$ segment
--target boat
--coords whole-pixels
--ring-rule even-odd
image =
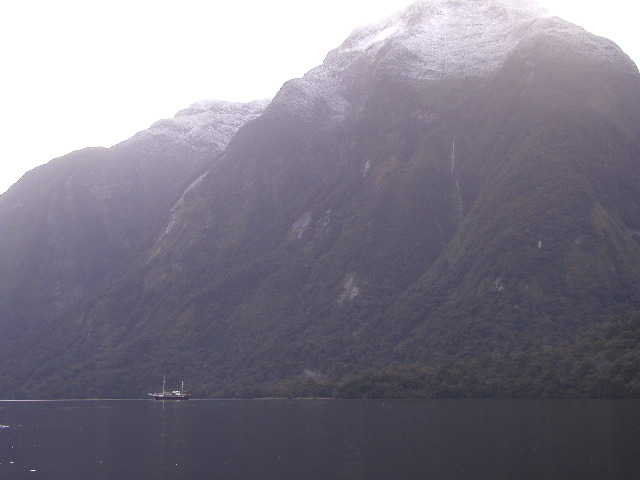
[[[161,393],[149,393],[148,395],[152,396],[156,400],[188,400],[191,395],[184,390],[184,381],[182,381],[181,388],[180,390],[166,391],[165,386],[166,377],[163,377],[163,384]]]

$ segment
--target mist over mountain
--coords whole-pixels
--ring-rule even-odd
[[[272,101],[243,105],[220,102],[198,104],[112,148],[77,151],[33,171],[0,198],[0,294],[3,361],[0,370],[0,395],[9,398],[143,396],[163,375],[184,380],[198,396],[333,395],[344,396],[639,395],[640,321],[640,76],[637,67],[614,43],[558,18],[550,18],[533,2],[523,0],[421,0],[382,23],[357,29],[315,69],[286,83]]]

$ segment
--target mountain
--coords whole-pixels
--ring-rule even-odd
[[[14,314],[0,321],[18,331],[0,370],[0,395],[23,397],[105,397],[146,394],[161,374],[184,379],[199,396],[323,395],[362,396],[512,395],[638,395],[638,345],[640,293],[640,73],[619,47],[559,18],[548,18],[534,2],[522,0],[421,0],[382,23],[357,29],[315,69],[286,83],[271,102],[219,144],[199,143],[219,127],[212,123],[189,136],[189,145],[199,144],[203,162],[191,170],[182,167],[172,193],[142,209],[137,198],[124,202],[133,217],[117,214],[122,238],[136,237],[114,254],[99,275],[75,276],[84,294],[67,303],[53,319],[45,315],[54,304],[41,282],[31,282],[26,293],[14,293],[48,263],[28,262],[48,249],[23,240],[45,242],[46,208],[65,191],[68,182],[53,183],[48,194],[1,241],[3,258],[16,260],[6,269],[3,305],[22,299]],[[70,272],[95,267],[102,249],[110,231],[76,226],[60,232],[61,245],[69,246]],[[1,215],[34,196],[25,178],[0,202]],[[187,157],[177,136],[169,135],[156,154],[170,153],[179,166]],[[62,201],[58,216],[48,216],[56,226],[77,214]],[[53,161],[35,184],[43,184],[63,169]],[[176,180],[178,173],[161,173],[155,163],[148,166],[148,176]],[[146,175],[134,191],[158,189]],[[95,206],[86,218],[106,225]],[[130,173],[136,165],[128,156],[121,168]],[[146,141],[152,130],[123,144]],[[85,245],[69,244],[80,231]],[[27,304],[41,315],[22,315]]]
[[[158,121],[148,129],[111,148],[90,148],[70,153],[30,172],[0,198],[0,279],[0,296],[3,351],[11,352],[18,347],[31,350],[32,334],[52,328],[74,307],[98,289],[115,267],[143,245],[164,222],[166,211],[181,193],[192,177],[215,162],[239,127],[259,114],[268,102],[238,104],[205,100],[177,113],[174,118]]]

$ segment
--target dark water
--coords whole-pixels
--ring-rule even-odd
[[[614,400],[486,400],[367,401],[295,400],[157,402],[150,400],[96,401],[0,402],[0,430],[0,479],[297,479],[458,479],[640,479],[640,401]]]

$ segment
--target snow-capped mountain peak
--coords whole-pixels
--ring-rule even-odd
[[[496,66],[519,40],[534,20],[548,16],[546,10],[533,0],[418,0],[407,8],[377,25],[369,25],[355,30],[339,48],[330,53],[327,60],[331,62],[339,61],[339,57],[352,56],[356,54],[376,54],[384,47],[391,44],[410,52],[422,61],[418,72],[414,66],[405,73],[413,77],[438,77],[442,75],[471,76],[481,75]]]
[[[354,92],[362,87],[358,85],[364,70],[378,69],[396,74],[400,77],[422,80],[458,77],[477,77],[485,75],[494,70],[529,32],[536,20],[547,16],[547,11],[534,0],[418,0],[407,8],[381,22],[356,29],[339,47],[329,52],[323,64],[313,69],[301,78],[287,82],[267,110],[307,120],[320,111],[330,112],[326,117],[333,126],[348,117]],[[291,109],[292,104],[303,108]]]
[[[260,114],[268,104],[269,100],[241,103],[213,100],[204,100],[193,104],[189,107],[178,112],[173,118],[157,121],[146,131],[153,135],[169,135],[174,137],[178,140],[187,142],[192,139],[196,139],[201,142],[204,138],[212,143],[217,145],[220,150],[224,149],[231,137],[244,123]],[[215,124],[216,128],[212,128]]]

